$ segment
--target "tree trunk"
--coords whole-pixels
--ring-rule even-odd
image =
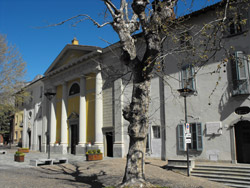
[[[123,112],[124,118],[130,122],[128,129],[128,133],[130,138],[129,150],[127,156],[127,163],[125,173],[123,180],[123,187],[129,186],[133,187],[148,186],[150,185],[145,181],[145,154],[147,138],[148,128],[149,127],[148,120],[148,116],[150,87],[150,80],[143,80],[142,82],[138,83],[134,80],[132,97],[132,101],[129,106],[125,108]]]

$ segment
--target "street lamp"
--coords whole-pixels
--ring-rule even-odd
[[[185,117],[185,129],[187,125],[187,108],[186,97],[194,93],[194,90],[189,88],[183,88],[178,90],[177,90],[180,94],[180,95],[184,97],[184,101]],[[189,149],[188,145],[189,146],[187,142],[186,144],[186,138],[185,140],[187,151],[187,176],[190,176],[189,169]]]
[[[49,146],[48,147],[48,159],[50,159],[50,125],[51,127],[50,122],[49,120],[47,132],[48,138],[47,137],[48,143]],[[45,93],[44,94],[49,101],[51,102],[51,101],[56,94],[55,92],[51,92],[49,91]]]

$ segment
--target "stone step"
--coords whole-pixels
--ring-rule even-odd
[[[249,177],[235,176],[224,175],[220,174],[222,175],[214,174],[194,174],[192,171],[191,175],[192,173],[192,176],[200,177],[209,178],[220,179],[218,180],[222,179],[227,180],[227,179],[232,180],[236,180],[249,182],[250,185],[250,179]]]
[[[169,159],[168,162],[168,166],[187,166],[187,160],[185,159]],[[194,168],[195,164],[195,161],[193,159],[189,159],[189,166],[193,168]]]
[[[216,168],[225,169],[229,169],[233,170],[236,169],[240,169],[249,170],[250,172],[250,165],[240,165],[242,166],[236,165],[204,165],[196,164],[195,167],[198,168],[211,168],[215,169]]]
[[[248,181],[235,180],[225,179],[210,178],[207,178],[211,181],[213,181],[225,184],[229,184],[227,183],[234,184],[240,186],[242,185],[250,187],[250,182]]]
[[[236,165],[224,164],[226,165],[218,164],[197,164],[193,170],[191,171],[191,175],[194,176],[205,178],[209,180],[214,181],[225,184],[225,185],[233,187],[240,187],[244,188],[246,187],[250,188],[250,165]]]
[[[230,171],[210,171],[194,169],[192,170],[192,174],[196,175],[197,174],[210,174],[223,175],[232,176],[236,176],[249,177],[250,179],[250,173],[246,173],[241,171],[240,172]]]
[[[217,172],[221,172],[225,173],[229,172],[238,173],[242,173],[250,175],[250,170],[246,169],[233,169],[227,168],[229,169],[225,168],[199,168],[195,167],[194,169],[193,167],[193,172],[215,172],[215,173]]]
[[[231,187],[242,188],[249,188],[249,186],[247,185],[242,185],[230,183],[225,183],[224,185]]]

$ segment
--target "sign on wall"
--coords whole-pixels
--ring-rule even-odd
[[[222,133],[222,123],[220,122],[207,122],[206,125],[206,134],[209,135],[221,135]]]

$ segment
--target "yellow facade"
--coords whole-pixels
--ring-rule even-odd
[[[95,74],[88,74],[87,76],[86,74],[86,130],[84,130],[86,133],[86,142],[94,142],[95,138]],[[79,113],[80,101],[80,93],[70,96],[69,95],[69,91],[72,84],[76,83],[80,84],[80,79],[74,79],[76,80],[69,81],[67,84],[67,93],[68,97],[67,104],[66,109],[67,107],[67,117],[68,117],[73,113],[79,114],[79,115],[80,116],[85,116],[84,114],[80,114]],[[59,142],[61,141],[61,125],[62,97],[62,85],[61,85],[57,87],[56,96],[56,118],[57,122],[56,129],[56,141]],[[68,134],[68,140],[69,138],[70,138],[69,133],[69,121],[68,123],[67,130]],[[68,141],[68,145],[70,143],[69,140]]]
[[[95,139],[95,74],[90,74],[86,75],[86,126],[87,124],[86,129],[87,129],[86,132],[87,132],[86,137],[86,142],[91,142],[93,143]]]
[[[22,133],[23,127],[22,129],[23,119],[23,111],[18,111],[20,112],[16,112],[15,115],[14,126],[15,124],[14,131],[14,142],[17,143],[21,143],[22,141]]]
[[[57,89],[56,94],[56,121],[57,119],[56,123],[57,121],[56,126],[56,142],[58,142],[59,143],[61,139],[61,117],[62,101],[62,85],[59,86],[55,89]]]

